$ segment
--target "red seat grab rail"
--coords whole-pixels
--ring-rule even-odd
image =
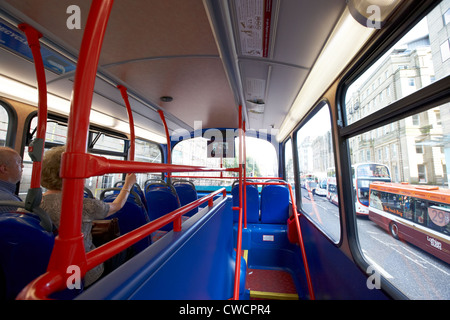
[[[213,205],[213,198],[220,194],[226,199],[226,189],[222,188],[205,196],[144,225],[117,238],[87,253],[86,254],[87,265],[86,269],[89,270],[102,263],[139,241],[143,239],[164,226],[172,222],[174,223],[174,231],[179,233],[182,229],[182,216],[193,209],[207,202],[210,209]],[[46,273],[35,280],[22,290],[17,299],[26,300],[48,300],[50,295],[55,292],[66,288],[66,275],[51,270]]]
[[[197,207],[206,202],[208,202],[208,206],[212,208],[212,201],[215,196],[222,194],[224,199],[226,196],[226,188],[222,188],[205,196],[165,215],[134,230],[91,251],[86,254],[87,258],[88,270],[100,264],[137,242],[143,239],[164,226],[174,221],[174,232],[180,232],[181,230],[182,216]]]

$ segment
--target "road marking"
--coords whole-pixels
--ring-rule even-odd
[[[424,269],[428,269],[427,265],[431,266],[445,274],[446,276],[450,275],[448,272],[437,265],[425,259],[412,250],[402,245],[396,244],[391,244],[384,242],[377,238],[371,235],[370,237],[388,247],[399,254],[403,256],[407,259],[423,268]],[[407,252],[415,257],[415,259],[411,257],[396,248],[400,248]],[[371,232],[366,232],[369,233]]]
[[[389,273],[376,263],[368,256],[366,251],[364,250],[362,250],[364,254],[366,259],[368,260],[369,264],[375,268],[375,270],[376,270],[381,274],[387,279],[391,279],[395,278],[391,275]]]

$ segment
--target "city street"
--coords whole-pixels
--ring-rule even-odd
[[[408,243],[394,239],[389,233],[365,217],[358,217],[357,221],[359,240],[362,251],[368,262],[390,282],[412,299],[441,300],[450,300],[450,265],[438,259],[424,251]],[[317,222],[321,227],[333,240],[338,241],[340,237],[338,207],[328,201],[325,197],[313,196],[313,201],[308,197],[302,196],[302,207],[305,211],[310,213],[310,217]]]

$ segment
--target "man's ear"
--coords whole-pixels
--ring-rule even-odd
[[[0,164],[0,173],[3,174],[7,172],[7,170],[8,170],[6,165],[4,164]]]

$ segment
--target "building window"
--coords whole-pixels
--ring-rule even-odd
[[[443,14],[443,17],[444,25],[447,25],[450,21],[450,9],[446,9],[448,10]]]
[[[419,154],[423,154],[424,152],[423,146],[419,144],[416,142],[416,153]]]
[[[450,49],[449,42],[447,39],[445,42],[441,44],[440,48],[441,54],[441,58],[442,62],[444,62],[450,58]]]
[[[418,170],[418,177],[419,183],[425,183],[427,182],[426,175],[426,169],[425,165],[420,164],[417,166]]]

